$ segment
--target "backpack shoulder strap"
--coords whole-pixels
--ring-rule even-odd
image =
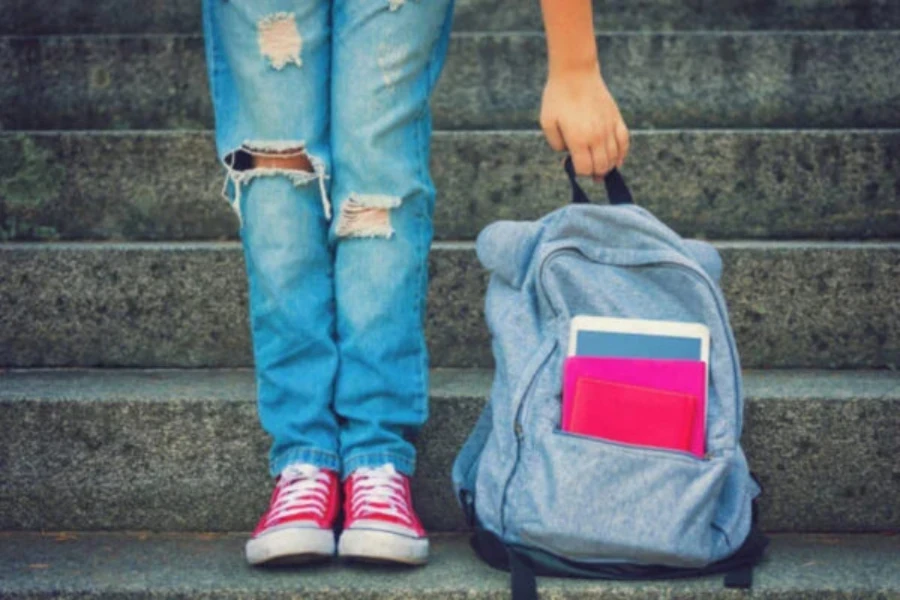
[[[510,572],[512,600],[538,600],[536,574],[530,558],[519,553],[512,547],[504,543],[498,536],[479,526],[471,538],[471,546],[478,556],[489,565],[496,569]]]

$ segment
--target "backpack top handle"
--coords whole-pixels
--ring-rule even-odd
[[[630,204],[634,204],[632,196],[622,176],[617,169],[613,168],[604,178],[604,182],[610,203],[614,205]],[[586,193],[578,182],[571,155],[567,155],[564,163],[564,167],[570,181],[572,188],[572,203],[579,204],[591,203]]]

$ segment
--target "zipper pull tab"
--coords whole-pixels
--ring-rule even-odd
[[[519,422],[516,422],[514,428],[514,432],[516,436],[517,439],[521,440],[524,432],[522,426]]]

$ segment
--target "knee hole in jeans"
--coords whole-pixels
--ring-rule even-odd
[[[285,176],[296,186],[306,185],[316,180],[319,184],[324,214],[326,219],[331,219],[331,208],[327,195],[325,165],[321,159],[309,154],[303,141],[289,141],[282,140],[260,141],[247,140],[235,150],[226,155],[223,161],[227,170],[223,195],[232,205],[239,218],[241,218],[240,201],[242,187],[255,178],[266,176]],[[232,195],[229,195],[229,181],[232,185]]]
[[[398,207],[401,203],[400,197],[378,194],[353,194],[342,204],[336,230],[336,236],[343,238],[369,238],[374,237],[391,238],[394,234],[394,230],[391,224],[391,209]]]

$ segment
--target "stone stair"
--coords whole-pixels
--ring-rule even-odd
[[[0,390],[0,428],[7,433],[0,441],[0,456],[7,457],[0,489],[0,530],[78,530],[249,531],[269,498],[265,456],[268,441],[256,422],[253,378],[250,369],[152,370],[29,369],[7,372]],[[898,486],[896,457],[900,451],[900,378],[886,370],[833,371],[794,369],[747,371],[744,447],[767,493],[761,500],[761,522],[767,530],[852,532],[896,529]],[[490,388],[491,371],[482,369],[434,369],[431,378],[431,418],[418,439],[419,467],[414,483],[418,510],[429,530],[456,531],[465,529],[461,513],[456,509],[448,474],[456,452],[477,418]]]
[[[0,597],[5,598],[490,598],[507,597],[507,579],[473,559],[449,482],[449,465],[489,394],[492,364],[482,308],[486,277],[475,258],[472,239],[494,219],[532,219],[566,202],[568,185],[535,125],[545,63],[537,0],[459,0],[448,66],[435,96],[434,175],[438,188],[427,331],[432,360],[431,419],[418,440],[419,470],[414,482],[417,507],[435,539],[431,566],[413,571],[336,566],[259,573],[242,564],[241,541],[267,499],[266,438],[256,422],[242,261],[233,214],[218,194],[222,175],[215,161],[199,26],[199,2],[116,0],[9,0],[0,23],[0,431]],[[754,594],[773,599],[900,598],[900,318],[900,28],[900,2],[884,0],[594,0],[604,72],[635,135],[625,172],[637,200],[684,235],[711,239],[725,259],[725,290],[746,372],[745,448],[766,490],[761,503],[763,528],[776,534],[767,560],[757,575]],[[716,578],[696,581],[619,584],[542,579],[541,592],[553,598],[731,598]]]
[[[0,327],[0,363],[17,367],[238,367],[251,365],[242,256],[237,242],[66,243],[0,244],[4,272],[0,290],[0,302],[5,308]],[[882,368],[900,364],[900,245],[892,241],[753,241],[716,242],[725,264],[723,283],[745,367]],[[431,285],[425,326],[434,367],[490,367],[493,362],[482,310],[486,276],[478,264],[472,242],[436,242],[430,258]]]
[[[317,568],[253,570],[242,564],[243,536],[228,534],[68,533],[58,534],[0,533],[0,573],[5,599],[18,600],[53,598],[105,599],[110,598],[151,598],[163,600],[190,598],[244,600],[248,598],[330,600],[350,598],[373,600],[421,599],[486,600],[508,598],[508,577],[477,560],[461,536],[437,535],[433,538],[431,561],[426,569],[400,570],[383,567],[332,565]],[[896,539],[887,536],[869,535],[842,536],[801,534],[775,535],[765,564],[755,572],[753,596],[774,600],[831,600],[896,598],[900,582]],[[741,598],[743,594],[722,591],[721,577],[689,581],[625,583],[558,579],[541,579],[540,592],[544,598],[630,600],[637,598]]]
[[[597,36],[607,78],[632,128],[663,127],[790,127],[891,127],[900,122],[900,79],[883,76],[900,62],[900,30],[857,32],[739,32],[615,33]],[[6,37],[0,44],[0,64],[5,66],[0,96],[4,129],[195,129],[212,127],[212,115],[206,82],[202,39],[197,35],[137,35]],[[436,129],[533,129],[546,69],[544,36],[533,32],[459,33],[451,42],[448,61],[432,103]]]

